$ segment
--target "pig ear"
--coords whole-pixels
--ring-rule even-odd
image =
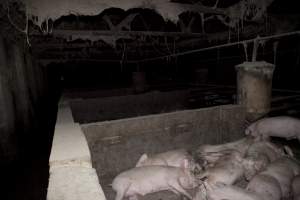
[[[136,166],[137,167],[139,167],[144,161],[148,159],[148,157],[146,153],[144,153],[140,158],[137,163]]]
[[[187,169],[189,167],[189,163],[188,159],[184,159],[182,162],[181,166],[183,169]]]

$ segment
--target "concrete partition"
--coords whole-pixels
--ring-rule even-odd
[[[80,125],[87,139],[91,152],[93,165],[96,169],[100,179],[100,183],[108,185],[111,178],[118,173],[134,166],[136,162],[143,153],[147,153],[152,154],[178,148],[186,148],[192,150],[199,145],[206,143],[211,144],[222,143],[240,138],[243,136],[245,114],[241,106],[228,105],[194,110],[189,110],[131,118],[96,123],[84,124]],[[108,182],[101,182],[106,178]]]
[[[87,142],[83,133],[82,132],[79,124],[74,123],[71,110],[67,103],[61,103],[59,106],[59,111],[58,113],[54,136],[49,163],[50,167],[50,173],[47,197],[47,200],[106,200],[98,179],[96,172],[91,163],[91,158]]]
[[[73,99],[70,103],[71,108],[74,116],[74,121],[81,123],[87,123],[103,121],[107,120],[120,119],[151,114],[160,113],[170,112],[184,109],[184,104],[187,99],[190,90],[178,90],[176,91],[170,91],[166,92],[154,91],[146,93],[134,95],[128,95],[107,97],[103,97],[83,99]]]

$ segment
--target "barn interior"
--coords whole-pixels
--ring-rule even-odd
[[[79,125],[87,142],[92,165],[95,169],[107,199],[111,200],[115,196],[107,188],[113,176],[132,165],[144,151],[156,153],[174,148],[194,147],[204,143],[224,143],[239,138],[246,125],[262,117],[284,115],[300,118],[300,25],[300,14],[296,1],[270,0],[117,0],[110,1],[102,0],[51,0],[2,0],[0,6],[0,168],[3,199],[39,200],[44,199],[55,200],[60,198],[51,194],[51,166],[57,167],[57,160],[51,160],[50,154],[55,142],[54,133],[67,131],[60,124],[67,124],[64,112],[71,118],[73,123]],[[249,66],[264,68],[256,86],[249,84],[253,79],[250,72],[242,69]],[[300,155],[299,140],[281,141],[291,147],[296,155]],[[246,103],[243,91],[253,89],[255,94],[246,95],[250,103]],[[174,196],[162,195],[151,199],[174,199]],[[140,132],[140,136],[132,137],[130,132]],[[126,144],[130,147],[124,149],[124,139]],[[130,148],[130,153],[121,154]],[[125,161],[118,161],[123,157]],[[174,142],[167,145],[168,141]]]

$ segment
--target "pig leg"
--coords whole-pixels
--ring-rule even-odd
[[[169,190],[176,194],[178,196],[182,195],[177,191],[177,190],[172,187],[170,187]]]
[[[180,182],[173,182],[169,184],[170,187],[173,192],[174,190],[177,191],[173,193],[177,194],[182,194],[189,198],[191,200],[192,200],[192,196],[183,188],[182,187],[179,183]]]
[[[116,200],[122,200],[125,195],[130,187],[131,185],[132,184],[128,184],[127,187],[122,187],[122,189],[119,188],[117,191],[117,193],[115,199]]]
[[[177,195],[177,196],[181,196],[181,198],[182,200],[186,200],[187,198],[178,191],[172,187],[171,187],[168,189]]]
[[[117,193],[115,199],[116,200],[122,200],[123,198],[125,193],[123,192],[125,191],[117,191]]]
[[[221,152],[229,150],[235,150],[240,151],[242,154],[249,148],[247,147],[253,143],[253,140],[250,138],[245,138],[232,142],[223,144],[215,145],[202,145],[197,149],[197,153],[204,154],[202,153],[217,152]]]
[[[201,184],[198,188],[196,193],[193,199],[194,200],[205,200],[209,199],[207,197],[207,194],[208,196],[207,191],[204,184]]]
[[[130,200],[138,200],[138,199],[137,195],[132,195],[134,196],[130,196],[129,199]]]
[[[205,153],[201,155],[204,159],[206,161],[209,163],[215,163],[218,159],[219,161],[220,157],[224,156],[224,153],[216,152],[208,152],[206,153]]]

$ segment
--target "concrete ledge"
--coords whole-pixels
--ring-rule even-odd
[[[50,158],[49,160],[50,168],[62,166],[76,166],[91,167],[91,157],[87,142],[79,124],[74,124],[69,123],[65,125],[57,125],[55,128],[55,134],[53,140]]]
[[[68,103],[66,102],[62,102],[64,103],[60,103],[59,106],[58,112],[57,116],[56,125],[62,125],[60,124],[64,125],[70,123],[74,123],[74,119],[73,118],[71,109]]]
[[[71,110],[67,102],[60,102],[59,108],[52,146],[49,162],[50,168],[50,175],[47,196],[47,200],[106,200],[102,189],[99,183],[98,177],[95,170],[92,166],[90,153],[87,141],[81,129],[80,125],[74,122]]]
[[[50,179],[48,188],[48,192],[47,199],[50,200],[105,200],[105,197],[102,188],[100,187],[97,175],[95,169],[90,168],[76,167],[63,167],[57,168],[52,170],[50,174]]]

